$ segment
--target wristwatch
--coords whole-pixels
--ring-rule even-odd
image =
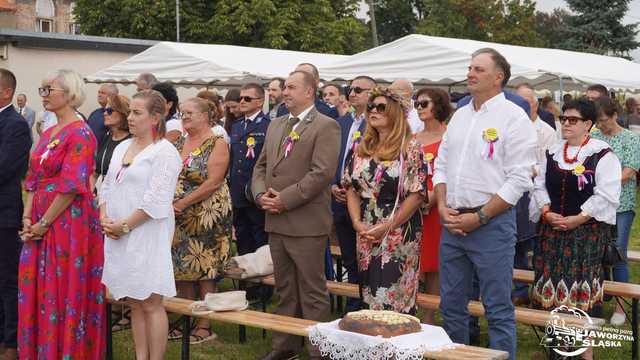
[[[130,231],[130,229],[127,223],[126,222],[122,222],[122,230],[124,234],[128,234]]]
[[[487,225],[490,220],[490,218],[481,210],[483,209],[478,209],[476,212],[477,216],[478,214],[480,224],[483,225]]]
[[[580,214],[580,216],[582,216],[588,219],[592,217],[587,213],[588,212],[582,211]]]

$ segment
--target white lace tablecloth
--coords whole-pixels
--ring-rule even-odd
[[[394,357],[398,360],[421,360],[425,351],[438,351],[452,348],[456,346],[447,335],[443,328],[429,325],[421,324],[422,332],[409,334],[386,339],[380,336],[376,337],[340,330],[338,324],[340,319],[327,323],[320,323],[309,328],[309,338],[311,343],[319,348],[322,356],[328,356],[334,360],[384,360]]]

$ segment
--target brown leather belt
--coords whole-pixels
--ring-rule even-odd
[[[478,206],[480,207],[468,208],[462,208],[454,209],[457,211],[461,214],[464,214],[475,213],[483,207],[484,206]]]

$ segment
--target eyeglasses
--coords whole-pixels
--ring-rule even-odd
[[[52,90],[66,91],[65,89],[46,86],[48,87],[41,87],[38,89],[40,97],[45,97],[50,95]]]
[[[368,111],[371,112],[375,109],[378,113],[384,113],[386,110],[386,104],[384,103],[377,103],[379,104],[373,103],[368,103],[367,106]]]
[[[356,93],[357,94],[361,94],[363,92],[371,90],[368,88],[352,87],[351,89],[350,87],[350,92],[352,91]]]
[[[414,103],[414,107],[416,110],[419,109],[426,109],[429,105],[431,101],[427,100],[422,100],[424,101],[415,101]]]
[[[584,118],[575,116],[566,116],[562,115],[558,117],[559,122],[563,125],[566,121],[567,122],[571,125],[576,125],[578,121],[586,121]]]
[[[110,107],[105,107],[107,108],[104,108],[103,112],[110,116],[116,111],[114,109]]]
[[[250,102],[254,100],[256,100],[259,98],[255,98],[248,96],[243,96],[239,97],[239,99],[240,102],[243,102],[241,101]]]

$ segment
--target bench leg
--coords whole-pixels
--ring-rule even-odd
[[[638,360],[638,299],[634,298],[632,301],[632,334],[633,338],[632,349],[632,360]]]
[[[242,325],[239,325],[239,342],[242,344],[246,343],[246,326]]]
[[[181,360],[190,360],[190,340],[191,322],[189,316],[183,316],[182,340]]]
[[[106,334],[106,360],[113,360],[113,354],[112,319],[112,305],[107,302],[106,307],[106,312],[105,321],[107,325]]]
[[[342,261],[341,257],[336,257],[337,277],[336,281],[341,282],[343,281],[343,272]],[[343,309],[343,297],[341,296],[337,296],[337,312],[342,315]]]

